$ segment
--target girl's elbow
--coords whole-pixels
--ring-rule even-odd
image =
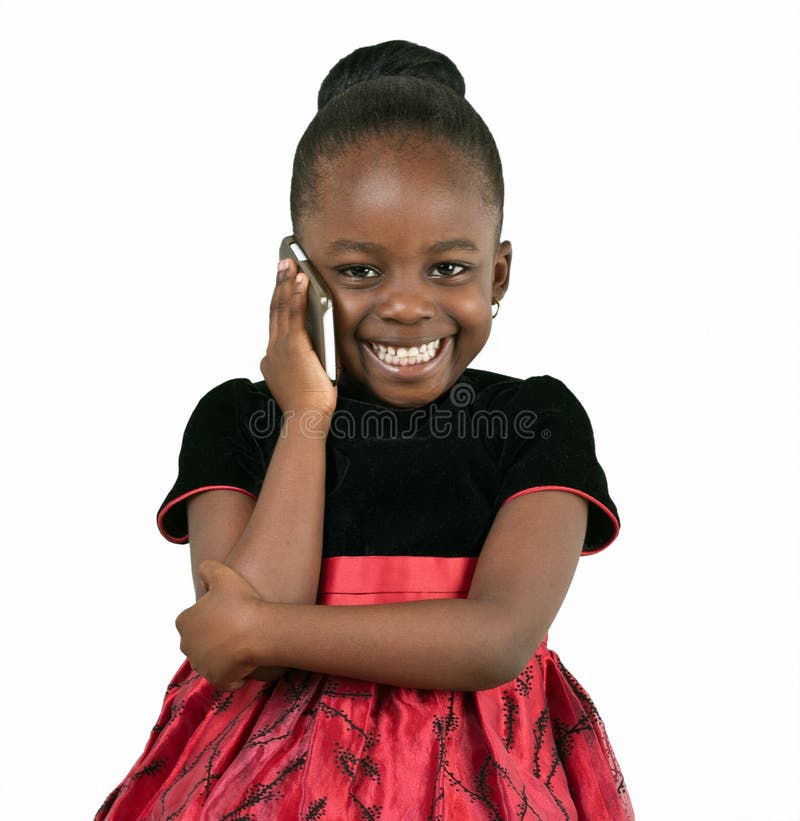
[[[505,658],[498,663],[497,670],[497,676],[499,680],[495,686],[500,686],[508,683],[519,677],[530,661],[532,653],[525,652],[521,653],[518,648],[510,648]]]
[[[517,635],[505,641],[498,641],[495,646],[495,652],[491,653],[479,673],[480,685],[473,688],[477,690],[492,689],[506,684],[517,678],[529,663],[538,644],[534,645],[530,639],[525,640]]]
[[[524,668],[524,664],[520,666],[509,662],[508,658],[498,659],[489,664],[482,665],[479,669],[475,671],[474,678],[469,689],[474,691],[494,689],[507,684],[515,679]]]

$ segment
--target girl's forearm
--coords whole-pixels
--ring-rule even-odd
[[[259,664],[297,668],[405,687],[452,690],[480,690],[497,686],[514,678],[526,664],[546,632],[545,625],[519,632],[507,610],[492,600],[448,599],[381,605],[329,606],[264,604],[253,620],[251,640],[254,660]]]
[[[266,601],[290,603],[312,603],[316,601],[321,561],[324,513],[326,442],[329,419],[321,415],[286,415],[283,420],[281,432],[275,447],[260,494],[247,526],[224,562],[243,576]]]

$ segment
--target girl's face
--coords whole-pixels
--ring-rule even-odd
[[[376,140],[325,163],[316,201],[302,221],[300,243],[332,292],[341,383],[356,392],[390,405],[409,408],[425,405],[449,389],[484,346],[491,330],[491,298],[501,299],[507,288],[511,256],[510,242],[496,243],[497,215],[482,199],[483,181],[457,149],[408,140],[400,147]]]

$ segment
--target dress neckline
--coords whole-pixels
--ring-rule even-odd
[[[408,416],[416,412],[425,411],[433,406],[445,408],[452,406],[454,393],[460,385],[468,385],[474,394],[469,368],[467,368],[450,387],[428,403],[424,405],[412,408],[394,406],[369,396],[361,390],[344,382],[340,382],[338,386],[338,397],[337,410],[344,409],[353,412],[379,411],[393,413],[399,416]]]

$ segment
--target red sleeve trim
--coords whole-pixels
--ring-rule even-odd
[[[178,544],[184,544],[188,542],[188,532],[185,536],[179,537],[174,537],[167,532],[164,526],[164,518],[169,511],[175,506],[193,496],[211,490],[231,490],[239,492],[249,496],[254,499],[258,497],[250,491],[235,486],[225,485],[212,485],[197,488],[189,491],[179,496],[172,500],[160,510],[157,519],[157,524],[159,531],[164,538],[173,543]]]
[[[603,550],[607,547],[617,538],[620,528],[619,520],[608,507],[591,495],[583,491],[574,488],[563,486],[548,485],[535,487],[525,489],[515,493],[506,499],[503,503],[504,504],[513,499],[526,494],[539,491],[553,490],[569,492],[578,495],[591,502],[603,511],[611,520],[615,530],[609,540],[595,549],[582,551],[582,555],[593,555]]]

